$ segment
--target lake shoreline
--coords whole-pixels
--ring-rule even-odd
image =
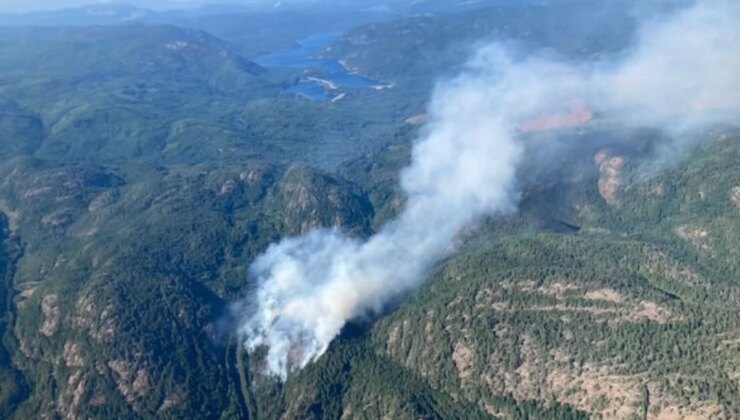
[[[343,89],[369,89],[377,91],[393,88],[395,83],[376,80],[362,74],[356,69],[350,69],[345,60],[322,55],[330,44],[341,35],[337,33],[329,33],[325,34],[315,34],[298,41],[296,47],[271,53],[254,59],[257,64],[270,68],[285,68],[302,69],[306,74],[294,85],[286,90],[286,92],[297,94],[312,100],[337,102],[345,97]],[[321,92],[315,86],[323,90]]]

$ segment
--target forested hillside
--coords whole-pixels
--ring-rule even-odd
[[[456,250],[433,267],[424,286],[379,315],[348,324],[322,357],[282,381],[265,373],[264,348],[249,354],[236,325],[256,287],[248,267],[270,244],[323,227],[341,230],[354,238],[369,238],[402,210],[406,199],[398,175],[410,163],[413,144],[428,132],[425,113],[435,81],[457,72],[476,40],[496,39],[570,60],[598,60],[623,54],[634,38],[634,16],[620,2],[598,8],[588,1],[448,4],[405,4],[393,10],[273,11],[166,14],[123,24],[101,17],[56,27],[63,15],[27,17],[35,26],[0,27],[0,414],[1,418],[431,418],[577,419],[740,418],[740,132],[731,124],[704,130],[689,151],[655,167],[654,152],[666,143],[660,132],[628,129],[599,116],[553,131],[566,146],[556,155],[536,146],[553,139],[550,134],[520,132],[528,148],[521,169],[521,202],[516,213],[479,220],[450,245]],[[371,88],[338,87],[332,100],[313,100],[289,91],[306,79],[306,69],[259,66],[253,60],[323,30],[348,30],[320,53],[323,59],[342,59],[345,66],[384,83]],[[303,27],[270,27],[271,21],[297,25],[300,16],[311,16]]]
[[[687,162],[645,181],[626,183],[618,192],[618,200],[609,205],[598,192],[598,172],[582,186],[554,186],[577,190],[568,192],[570,232],[559,229],[531,230],[531,224],[543,222],[527,218],[527,212],[512,220],[487,225],[473,235],[464,251],[437,268],[430,285],[409,304],[382,320],[370,334],[378,350],[428,378],[432,384],[485,406],[496,394],[510,394],[517,398],[556,401],[611,418],[668,416],[710,418],[732,418],[738,415],[738,361],[737,261],[735,241],[740,215],[736,191],[740,176],[737,170],[738,136],[721,136]]]

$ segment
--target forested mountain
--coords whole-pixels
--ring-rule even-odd
[[[483,218],[458,236],[454,251],[433,266],[423,287],[388,306],[382,315],[353,320],[319,359],[281,380],[266,373],[264,349],[248,352],[237,325],[257,286],[249,265],[273,243],[323,227],[343,230],[350,238],[369,238],[400,213],[407,198],[399,181],[419,139],[428,133],[426,112],[435,82],[460,70],[473,41],[495,39],[515,44],[520,52],[542,51],[569,60],[597,61],[626,54],[635,38],[636,16],[622,2],[604,6],[591,1],[466,3],[461,7],[412,4],[399,13],[354,10],[273,12],[218,9],[218,13],[154,12],[161,21],[124,23],[101,18],[62,26],[38,20],[0,28],[0,367],[0,418],[566,418],[739,418],[740,412],[740,129],[730,123],[702,129],[692,148],[656,169],[651,165],[665,138],[653,131],[628,129],[597,114],[541,133],[521,130],[527,144],[560,140],[566,153],[525,154],[521,168],[521,201],[517,212]],[[357,86],[325,69],[256,65],[262,55],[281,51],[313,33],[343,32],[317,50],[315,60],[338,60],[373,83]],[[295,91],[316,78],[331,95],[320,101]],[[124,13],[136,13],[137,7],[115,6]]]

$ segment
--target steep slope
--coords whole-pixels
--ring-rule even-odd
[[[232,164],[254,159],[283,164],[298,162],[326,168],[335,168],[343,162],[375,151],[392,138],[403,122],[403,105],[394,105],[393,97],[376,92],[352,92],[341,103],[317,102],[282,94],[285,89],[299,81],[299,70],[265,70],[234,53],[231,45],[203,32],[165,26],[147,25],[53,28],[0,28],[0,139],[3,156],[26,155],[59,160],[86,160],[104,164],[149,166],[214,162]]]
[[[33,159],[14,159],[3,165],[0,192],[4,211],[12,214],[23,245],[23,254],[10,278],[14,281],[7,297],[17,312],[17,321],[8,316],[17,343],[12,359],[28,379],[30,394],[14,414],[22,418],[43,413],[71,418],[83,416],[106,417],[110,416],[141,417],[159,412],[178,417],[189,415],[212,417],[245,410],[230,359],[235,349],[226,322],[229,301],[247,286],[246,266],[255,256],[280,235],[299,234],[310,226],[333,226],[338,223],[366,233],[372,212],[362,192],[348,183],[303,167],[284,168],[255,163],[232,169],[184,168],[155,176],[149,174],[128,180],[101,167],[59,164]]]
[[[546,2],[529,9],[510,5],[462,16],[415,17],[404,22],[364,27],[350,33],[334,52],[352,66],[399,84],[383,91],[351,92],[339,103],[315,103],[278,94],[298,77],[292,72],[267,72],[239,56],[231,45],[202,32],[164,26],[0,29],[0,384],[0,417],[7,418],[533,418],[740,418],[738,239],[740,231],[740,136],[730,129],[666,168],[646,172],[659,135],[647,130],[622,131],[613,120],[560,131],[564,155],[528,154],[521,176],[525,188],[519,213],[508,218],[483,220],[458,238],[459,251],[435,267],[425,288],[383,316],[347,326],[323,357],[281,383],[265,375],[261,352],[247,354],[234,326],[234,308],[249,311],[253,288],[248,265],[273,242],[320,227],[344,229],[354,236],[368,236],[400,211],[405,201],[397,182],[425,116],[418,114],[440,69],[451,70],[466,53],[457,47],[470,38],[492,34],[521,41],[524,48],[546,47],[568,56],[595,58],[618,51],[627,43],[631,21],[618,4],[590,27],[572,27],[594,10],[576,0],[559,9]],[[525,134],[527,144],[550,140],[536,132]],[[225,36],[240,40],[239,28],[223,26]],[[250,21],[242,18],[212,20],[209,25]],[[584,33],[599,35],[578,41]]]
[[[194,79],[207,80],[223,72],[243,73],[243,81],[262,72],[261,68],[233,53],[227,44],[208,34],[170,26],[156,25],[114,25],[108,26],[74,27],[35,27],[1,28],[0,47],[4,52],[2,59],[3,77],[33,77],[80,81],[100,75],[113,78],[125,75],[130,76],[167,77],[176,81],[180,79]]]
[[[594,58],[613,53],[629,45],[635,26],[634,16],[630,12],[632,1],[627,0],[606,4],[591,1],[539,2],[535,5],[524,2],[499,4],[464,13],[417,16],[409,19],[366,25],[348,31],[329,53],[342,59],[349,68],[382,80],[391,80],[399,83],[422,84],[428,87],[442,75],[454,74],[472,52],[471,47],[484,40],[494,39],[511,43],[524,51],[536,48],[543,48],[567,57]]]
[[[377,351],[426,378],[433,387],[476,403],[493,415],[499,411],[489,403],[498,395],[512,395],[515,399],[560,402],[606,418],[660,418],[664,417],[735,418],[740,412],[737,340],[740,317],[736,310],[740,293],[737,277],[737,232],[740,222],[736,193],[740,178],[737,166],[740,136],[722,134],[679,166],[649,178],[629,178],[641,166],[639,161],[629,161],[614,175],[620,179],[613,197],[598,189],[604,174],[596,163],[582,183],[554,185],[528,195],[521,215],[509,221],[482,224],[459,255],[440,265],[428,286],[412,301],[379,322],[370,335]],[[575,230],[541,232],[542,218],[561,217],[564,210]],[[568,190],[557,193],[566,200],[552,201],[553,189]],[[538,206],[549,206],[550,212],[535,212]]]
[[[333,346],[325,358],[311,366],[282,388],[256,377],[254,381],[256,399],[258,403],[253,414],[256,418],[334,418],[465,419],[486,418],[484,413],[473,405],[463,401],[457,401],[449,396],[434,390],[420,377],[386,358],[376,354],[360,339],[348,339]],[[276,390],[280,391],[280,398],[276,400],[267,396]]]
[[[446,418],[497,416],[505,418],[583,418],[587,413],[609,417],[697,416],[733,419],[738,413],[737,355],[738,301],[736,234],[740,221],[738,157],[740,142],[735,134],[718,135],[681,164],[645,178],[640,150],[628,147],[604,149],[596,142],[562,164],[576,172],[541,170],[527,189],[520,214],[505,220],[486,220],[464,235],[460,252],[435,268],[429,284],[409,302],[374,324],[351,326],[323,358],[282,385],[263,375],[259,354],[248,357],[232,334],[228,303],[249,292],[247,265],[267,246],[284,235],[298,235],[316,226],[339,226],[365,236],[397,210],[402,202],[396,188],[397,169],[408,159],[408,146],[391,146],[369,164],[357,161],[344,171],[347,178],[364,180],[361,184],[300,165],[285,166],[254,162],[230,166],[174,166],[146,172],[23,158],[7,160],[0,169],[0,203],[24,249],[11,275],[16,318],[9,318],[13,337],[6,372],[20,371],[20,379],[6,383],[28,384],[28,396],[13,413],[18,419],[41,414],[69,417],[238,416],[253,418],[371,416]]]
[[[4,110],[0,123],[8,127],[0,136],[6,143],[21,145],[4,153],[21,153],[60,159],[95,159],[99,162],[125,161],[133,158],[151,160],[162,158],[181,161],[193,158],[194,154],[217,157],[240,140],[239,128],[221,120],[248,101],[275,95],[279,89],[263,69],[234,53],[226,43],[204,33],[166,26],[137,25],[75,28],[0,28],[0,95]],[[248,153],[257,153],[260,147],[253,147]]]
[[[0,159],[4,159],[18,155],[29,155],[35,153],[44,141],[45,135],[43,123],[38,116],[15,103],[0,97]]]
[[[15,320],[15,310],[13,300],[13,284],[15,264],[20,255],[20,247],[10,228],[10,222],[4,214],[0,213],[0,278],[2,282],[0,286],[0,341],[0,416],[5,417],[9,416],[26,395],[27,389],[25,381],[22,375],[13,364],[12,355],[15,350],[16,341],[12,334],[12,327]]]

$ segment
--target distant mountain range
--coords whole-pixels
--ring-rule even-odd
[[[234,323],[234,310],[249,310],[256,283],[248,267],[271,243],[321,227],[342,229],[356,239],[375,234],[405,206],[398,175],[412,158],[412,147],[423,132],[430,92],[437,80],[461,67],[471,41],[487,37],[517,41],[523,50],[545,48],[570,59],[593,60],[620,54],[631,44],[634,26],[629,9],[611,1],[609,9],[590,0],[568,0],[569,7],[528,6],[521,2],[457,13],[435,13],[500,2],[346,1],[338,3],[355,9],[295,7],[246,12],[237,5],[213,5],[168,12],[151,3],[105,4],[0,17],[0,197],[0,418],[214,418],[573,419],[740,418],[740,129],[724,126],[696,134],[705,141],[683,160],[646,178],[641,170],[663,137],[650,129],[628,130],[579,104],[523,123],[524,143],[535,146],[557,142],[565,152],[556,155],[546,146],[524,156],[520,210],[511,216],[483,219],[455,240],[455,252],[432,268],[425,286],[382,317],[348,325],[323,356],[283,382],[265,375],[264,353],[246,351]],[[261,67],[252,58],[289,47],[310,34],[335,31],[344,34],[321,53],[363,74],[394,83],[391,89],[348,89],[340,102],[314,101],[285,92],[305,76],[303,69]]]
[[[425,13],[456,12],[498,4],[504,4],[504,0],[488,0],[456,1],[452,0],[392,1],[357,0],[297,0],[275,1],[271,0],[210,2],[206,1],[124,0],[82,4],[78,1],[46,2],[41,1],[25,2],[21,5],[0,7],[0,26],[45,25],[88,25],[125,23],[134,21],[163,23],[185,18],[201,18],[206,16],[239,13],[270,12],[332,13],[343,12],[366,13],[392,16]]]

